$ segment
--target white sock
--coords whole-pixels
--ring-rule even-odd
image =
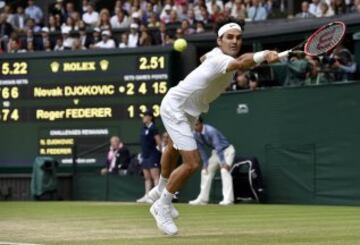
[[[159,202],[166,205],[170,205],[172,201],[174,194],[173,194],[169,192],[168,191],[165,187],[164,190],[162,192],[161,196],[159,200]]]
[[[167,185],[168,181],[168,178],[164,178],[161,174],[160,176],[158,186],[158,191],[159,189],[160,193],[164,190],[166,185]]]

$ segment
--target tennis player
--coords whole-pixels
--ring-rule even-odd
[[[164,125],[172,141],[168,146],[162,155],[161,162],[161,173],[159,184],[150,191],[149,197],[156,200],[151,207],[150,212],[155,219],[158,227],[161,231],[168,235],[176,235],[178,230],[174,221],[178,214],[177,210],[172,206],[172,200],[175,192],[178,191],[200,166],[200,157],[196,142],[192,133],[195,122],[199,115],[208,111],[210,103],[216,99],[226,88],[232,80],[235,71],[248,69],[265,61],[270,63],[278,61],[278,53],[274,51],[263,51],[255,53],[248,53],[238,56],[242,43],[242,35],[243,31],[240,24],[232,20],[219,24],[217,28],[217,47],[203,56],[201,59],[202,63],[188,75],[176,86],[170,89],[162,101],[160,109],[160,114]],[[182,158],[182,164],[175,169],[176,164],[179,154]]]

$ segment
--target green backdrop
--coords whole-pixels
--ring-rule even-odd
[[[360,203],[360,163],[358,159],[358,153],[360,142],[360,83],[347,83],[327,86],[288,88],[275,88],[253,92],[233,93],[224,95],[214,103],[209,113],[204,119],[222,131],[236,147],[238,154],[243,155],[253,155],[259,158],[265,179],[267,198],[268,202],[285,203],[317,203],[356,204]]]

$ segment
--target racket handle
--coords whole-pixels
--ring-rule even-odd
[[[278,57],[281,59],[282,58],[288,57],[289,53],[290,55],[291,50],[286,50],[288,51],[284,51],[280,53],[278,53]]]

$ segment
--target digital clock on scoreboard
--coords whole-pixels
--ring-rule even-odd
[[[82,149],[87,149],[105,142],[113,135],[119,135],[125,142],[138,142],[142,114],[149,109],[153,111],[155,117],[159,117],[160,102],[169,89],[172,81],[176,78],[174,63],[177,59],[172,56],[177,54],[168,48],[142,49],[90,52],[38,53],[31,54],[5,55],[0,60],[0,148],[2,152],[0,156],[0,165],[31,164],[35,156],[40,155],[53,156],[59,159],[61,163],[71,163],[72,147],[76,144]],[[97,154],[79,159],[79,163],[102,164],[106,156]]]

